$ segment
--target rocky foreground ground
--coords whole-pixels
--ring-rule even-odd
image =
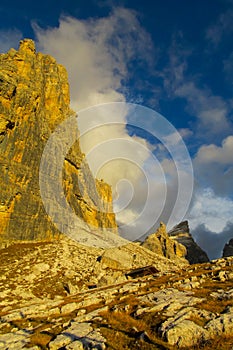
[[[233,349],[233,257],[226,258],[202,264],[190,265],[183,260],[173,261],[158,255],[134,243],[121,247],[106,250],[82,246],[67,238],[56,242],[26,243],[15,243],[1,250],[0,278],[0,349],[52,349],[72,350],[79,349],[220,349]],[[147,269],[137,270],[148,265]]]

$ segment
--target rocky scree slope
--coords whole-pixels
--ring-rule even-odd
[[[43,349],[61,350],[94,349],[209,349],[230,350],[233,346],[233,257],[200,264],[178,266],[170,260],[133,243],[123,247],[106,250],[81,246],[76,242],[64,237],[56,242],[46,243],[40,242],[15,244],[1,250],[0,260],[0,348],[5,350],[26,349],[36,350]],[[154,263],[155,270],[146,275],[135,274],[133,279],[129,273],[142,266]]]

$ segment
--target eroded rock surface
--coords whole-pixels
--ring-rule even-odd
[[[142,246],[156,253],[166,257],[173,260],[180,261],[184,261],[185,257],[187,253],[185,246],[181,244],[169,237],[169,236],[166,229],[166,225],[163,223],[161,223],[159,228],[158,229],[155,233],[148,236],[142,244]]]
[[[102,349],[113,348],[119,350],[124,348],[135,349],[175,349],[220,348],[224,343],[224,349],[233,349],[233,274],[232,269],[233,261],[231,257],[197,265],[185,265],[181,268],[169,260],[133,243],[121,248],[122,255],[118,254],[128,262],[114,265],[109,259],[114,253],[108,256],[103,249],[85,247],[66,238],[53,243],[22,243],[1,250],[0,313],[0,349],[24,349],[28,348],[36,350],[45,349]],[[158,271],[150,275],[133,278],[126,277],[129,268],[139,267],[154,262]],[[134,259],[130,259],[134,252]]]
[[[45,211],[41,198],[39,183],[39,171],[42,154],[47,141],[57,126],[74,115],[69,106],[69,89],[66,69],[57,63],[52,56],[36,53],[34,42],[30,40],[22,40],[18,51],[12,49],[6,54],[0,54],[0,167],[1,177],[0,182],[1,186],[0,201],[0,240],[37,240],[50,238],[59,234],[59,230],[55,227]],[[76,141],[65,157],[63,171],[63,187],[68,201],[79,218],[93,227],[100,228],[104,227],[116,229],[115,215],[112,210],[112,199],[111,188],[106,184],[100,181],[96,181],[93,177],[83,154],[80,149],[78,140]],[[58,181],[56,177],[56,164],[59,160],[59,150],[61,146],[58,141],[57,147],[51,162],[43,170],[50,174],[52,180]],[[56,214],[56,193],[51,190],[47,192],[48,205],[53,207]],[[74,117],[74,126],[69,129],[70,134],[76,130],[76,122]],[[62,224],[67,225],[64,218],[60,215],[58,219]],[[54,201],[50,200],[55,197]]]

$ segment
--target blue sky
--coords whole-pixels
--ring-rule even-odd
[[[138,103],[157,111],[165,117],[180,132],[192,158],[194,173],[194,189],[192,203],[185,218],[189,219],[193,234],[198,242],[206,249],[211,257],[219,257],[223,245],[233,234],[233,110],[233,46],[232,42],[233,26],[233,0],[195,0],[117,1],[61,1],[34,2],[30,1],[2,1],[0,7],[0,48],[3,53],[11,47],[17,48],[19,39],[29,37],[36,40],[38,49],[53,56],[68,69],[70,82],[72,108],[79,110],[97,103],[119,101]],[[162,153],[158,147],[153,149],[153,153],[159,158]],[[121,122],[125,125],[129,120],[123,118]],[[135,129],[135,136],[142,137]],[[124,131],[118,130],[120,136]],[[151,143],[150,137],[146,142]],[[146,162],[148,168],[148,158]]]

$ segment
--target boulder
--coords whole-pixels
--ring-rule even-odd
[[[132,268],[133,262],[133,256],[126,251],[122,250],[120,246],[119,248],[112,248],[105,250],[102,256],[101,257],[101,261],[100,261],[102,268],[110,268],[116,270],[127,270]]]

